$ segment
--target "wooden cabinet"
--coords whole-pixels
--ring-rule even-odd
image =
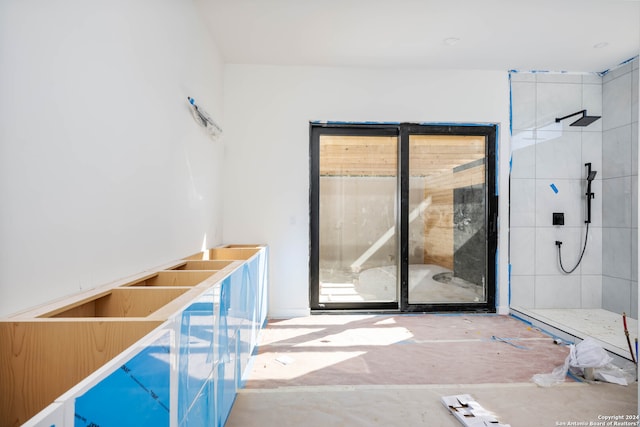
[[[131,425],[178,426],[223,425],[229,414],[238,388],[242,386],[261,329],[266,321],[268,269],[268,247],[264,245],[230,245],[201,252],[150,271],[0,320],[0,426],[86,426]]]

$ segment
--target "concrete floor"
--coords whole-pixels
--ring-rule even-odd
[[[569,348],[554,344],[552,338],[513,317],[489,315],[409,315],[405,316],[331,315],[272,321],[263,332],[259,350],[244,389],[240,391],[226,426],[375,426],[458,426],[458,422],[440,402],[442,395],[470,394],[485,408],[493,412],[501,422],[517,426],[555,426],[581,422],[591,426],[609,416],[627,417],[637,414],[637,383],[627,386],[599,383],[576,382],[570,379],[563,384],[548,388],[539,387],[529,380],[534,373],[548,373],[563,362]]]
[[[549,388],[541,388],[532,383],[409,386],[360,386],[296,387],[265,390],[245,389],[239,393],[226,426],[230,427],[279,426],[334,427],[403,426],[456,427],[461,425],[439,401],[442,396],[467,393],[472,395],[484,408],[493,412],[501,423],[509,424],[513,427],[548,427],[584,422],[576,425],[594,425],[608,416],[635,417],[636,409],[637,383],[627,387],[604,383],[590,384],[573,382]],[[628,425],[637,425],[634,418],[633,423]]]

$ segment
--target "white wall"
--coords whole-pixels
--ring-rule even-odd
[[[186,96],[194,96],[212,115],[222,121],[222,62],[190,0],[19,1],[3,0],[0,9],[0,316],[90,287],[94,287],[200,250],[204,243],[209,247],[222,242],[221,177],[222,145],[213,143],[195,123],[187,107]]]
[[[236,243],[268,243],[271,247],[271,271],[269,315],[273,318],[308,314],[309,309],[308,290],[309,222],[309,120],[365,121],[473,122],[500,123],[500,159],[509,159],[509,89],[507,72],[489,71],[416,70],[226,65],[224,76],[225,139],[226,143],[225,178],[229,184],[224,189],[224,241]],[[507,223],[507,199],[503,196],[500,208],[501,221],[500,248],[500,312],[507,313],[508,282],[506,273]],[[508,179],[508,160],[501,163],[500,187],[506,190]]]
[[[602,308],[621,314],[625,312],[633,318],[638,318],[637,305],[638,293],[637,242],[638,230],[637,213],[638,195],[638,164],[637,160],[638,144],[638,88],[640,84],[639,67],[639,58],[606,74],[603,78],[603,93],[602,180]]]

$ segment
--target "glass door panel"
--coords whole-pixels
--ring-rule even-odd
[[[487,301],[486,276],[487,262],[486,215],[485,160],[487,143],[484,135],[421,135],[409,134],[409,157],[408,294],[408,303],[417,305],[451,303],[483,303]]]
[[[320,308],[333,304],[351,304],[383,302],[398,302],[397,262],[398,246],[397,232],[398,140],[398,136],[334,135],[320,134],[319,139],[319,192],[318,247],[318,275],[319,289],[318,302]]]
[[[338,310],[383,310],[407,312],[447,311],[495,311],[496,294],[497,212],[496,168],[497,129],[496,125],[385,124],[316,123],[310,126],[310,258],[309,262],[310,306],[313,311]]]

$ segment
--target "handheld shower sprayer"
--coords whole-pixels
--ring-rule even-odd
[[[586,176],[587,186],[585,194],[586,200],[586,220],[585,218],[586,229],[584,243],[580,256],[576,264],[572,269],[568,270],[565,269],[562,262],[561,249],[562,241],[555,240],[555,244],[558,249],[558,258],[561,270],[566,274],[569,274],[576,270],[583,258],[586,248],[589,229],[589,225],[591,222],[591,201],[595,196],[591,189],[592,182],[595,178],[597,171],[592,171],[592,164],[590,163],[585,163],[585,167],[587,167],[587,178]]]

